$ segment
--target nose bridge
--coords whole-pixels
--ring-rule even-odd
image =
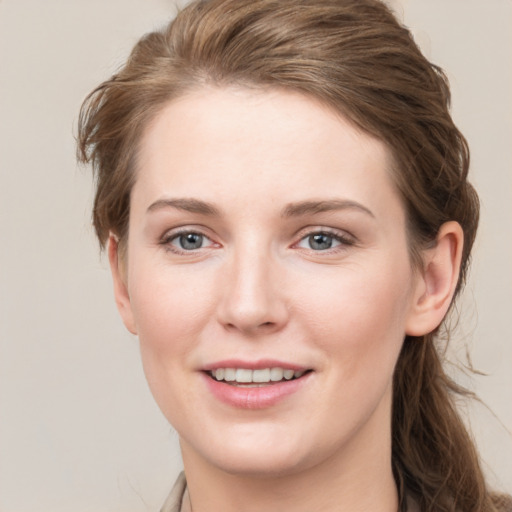
[[[226,265],[223,283],[223,295],[219,308],[220,320],[226,327],[233,328],[247,333],[274,330],[280,328],[286,320],[287,314],[284,300],[279,290],[279,275],[278,264],[269,247],[256,237],[241,242],[234,247],[231,255]]]

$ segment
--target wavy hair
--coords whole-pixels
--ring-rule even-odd
[[[110,230],[123,241],[127,235],[131,189],[134,182],[138,145],[146,125],[169,100],[207,84],[222,86],[236,85],[291,90],[312,97],[345,116],[359,128],[385,142],[394,159],[393,176],[406,209],[411,262],[421,268],[421,250],[433,242],[443,222],[456,220],[464,230],[464,247],[457,293],[464,283],[479,217],[478,197],[467,180],[469,157],[467,142],[450,117],[450,90],[443,71],[424,57],[407,29],[400,24],[386,5],[377,0],[196,0],[186,7],[165,29],[146,34],[135,46],[126,64],[117,74],[94,90],[83,104],[79,120],[78,151],[80,161],[92,163],[98,181],[92,219],[101,245],[105,245]],[[511,502],[488,492],[474,444],[455,407],[454,397],[467,393],[444,372],[434,332],[418,338],[406,337],[395,369],[392,420],[392,465],[403,508],[406,494],[412,494],[423,512],[475,512],[505,510]]]

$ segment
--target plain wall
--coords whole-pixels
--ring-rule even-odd
[[[105,259],[100,257],[90,224],[92,189],[90,173],[75,166],[73,133],[81,100],[95,85],[112,74],[141,34],[160,26],[174,15],[173,2],[161,0],[0,0],[0,512],[122,511],[131,512],[158,510],[181,466],[176,434],[171,430],[150,396],[139,361],[137,340],[124,330],[113,302],[110,278]],[[470,380],[462,374],[459,379],[472,387],[495,414],[481,406],[471,406],[468,413],[492,483],[512,493],[512,350],[510,320],[512,313],[512,98],[512,2],[508,0],[396,0],[394,4],[428,56],[448,72],[453,91],[453,114],[472,147],[472,178],[482,198],[482,220],[471,278],[464,299],[464,315],[451,354],[464,358],[464,347],[469,345],[475,366],[490,375]]]

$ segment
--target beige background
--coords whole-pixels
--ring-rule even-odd
[[[0,512],[122,511],[131,512],[158,510],[180,466],[176,435],[165,422],[149,394],[139,364],[137,341],[125,332],[114,308],[108,271],[98,252],[89,222],[92,189],[89,173],[76,167],[72,134],[81,100],[90,89],[115,70],[141,33],[162,25],[175,12],[170,0],[0,0],[0,483]],[[395,4],[429,57],[447,70],[454,90],[453,113],[472,146],[472,174],[483,201],[482,222],[471,281],[465,296],[465,312],[453,353],[464,356],[464,344],[469,344],[475,365],[490,375],[472,380],[472,384],[497,417],[481,406],[472,407],[469,414],[492,481],[512,493],[512,350],[510,321],[512,313],[512,98],[512,0],[396,0]]]

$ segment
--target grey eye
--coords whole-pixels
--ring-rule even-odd
[[[327,234],[323,233],[319,233],[311,235],[307,238],[309,247],[314,250],[326,250],[332,248],[333,244],[335,241],[333,237]]]
[[[203,235],[196,233],[185,233],[178,236],[175,240],[175,244],[177,244],[181,249],[186,250],[193,250],[200,249],[203,245],[204,239]]]

